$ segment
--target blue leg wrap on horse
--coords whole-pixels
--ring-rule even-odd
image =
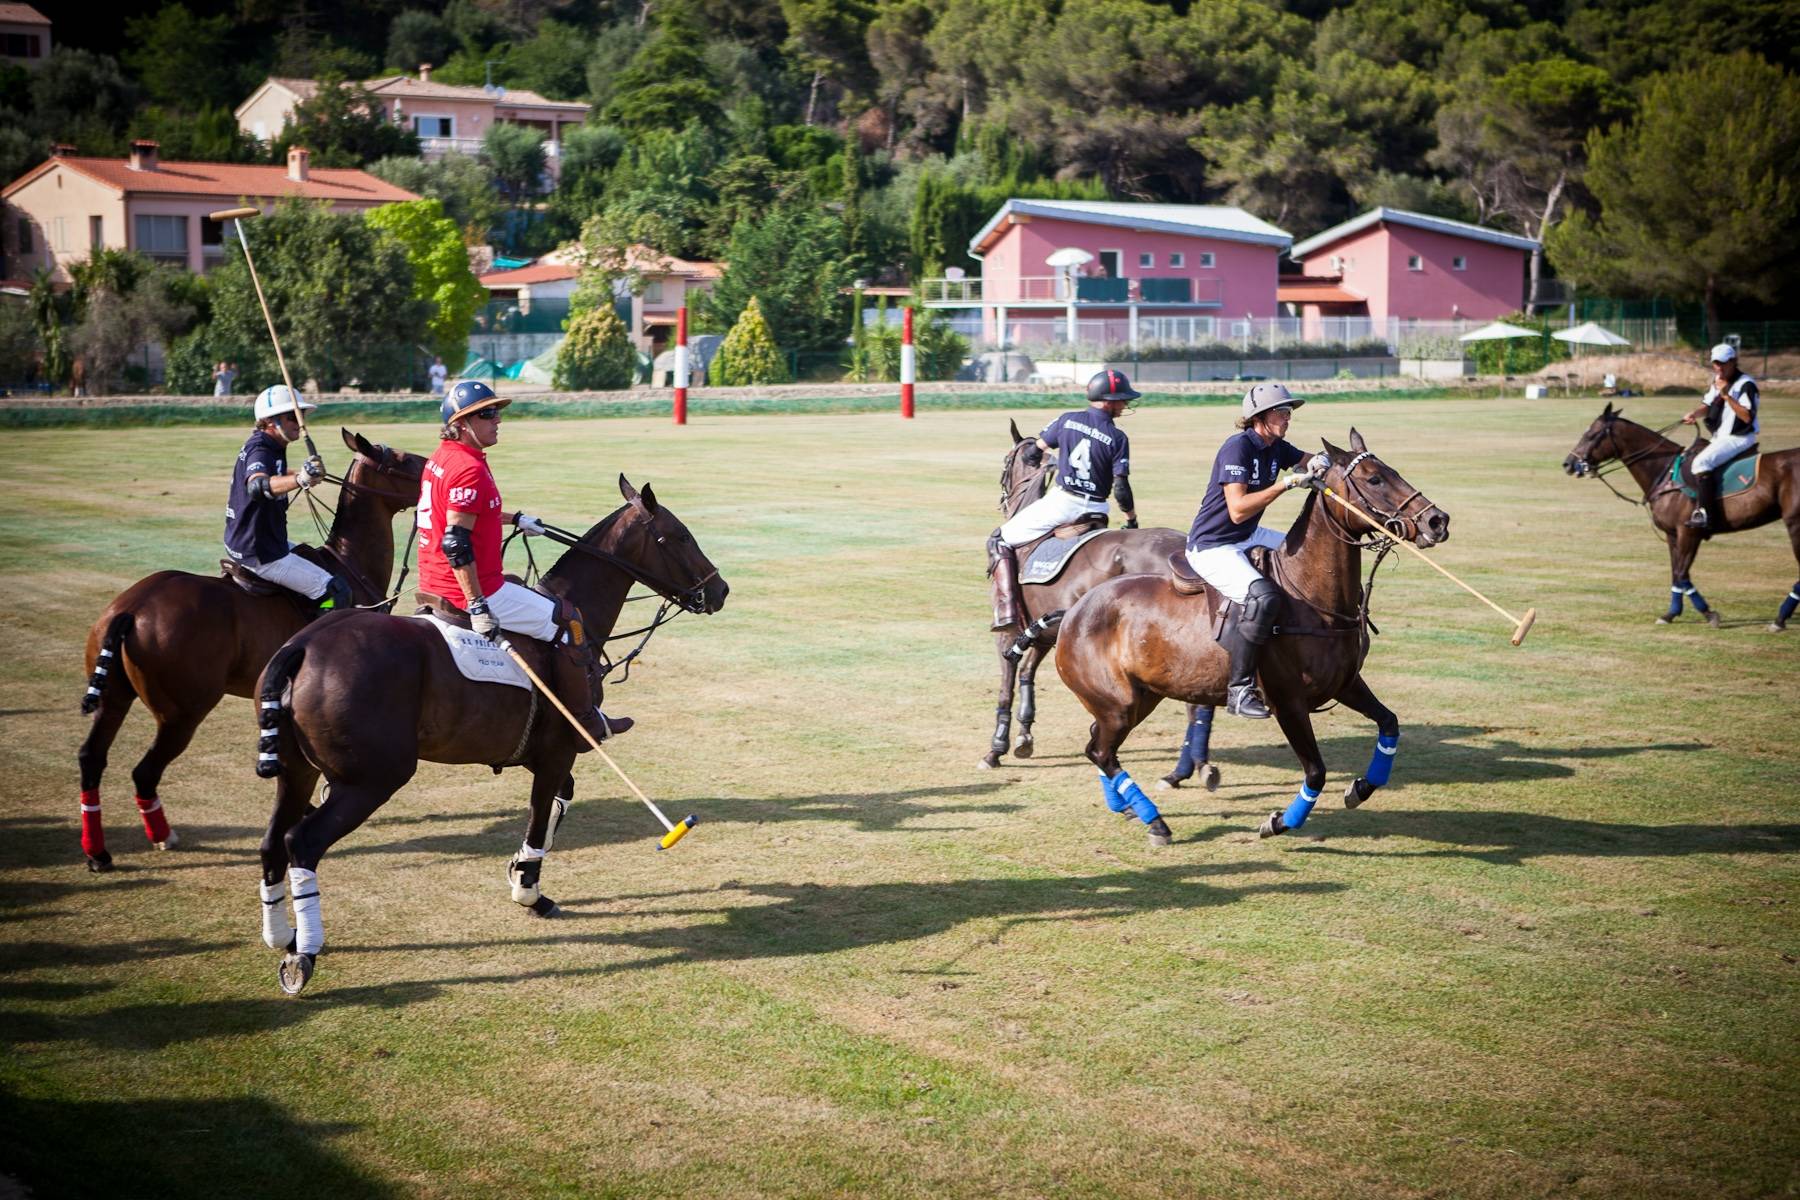
[[[1160,815],[1158,808],[1126,772],[1121,771],[1113,780],[1113,785],[1123,803],[1117,811],[1123,811],[1126,806],[1147,826],[1158,819]]]
[[[1369,784],[1378,787],[1385,786],[1390,779],[1399,740],[1398,733],[1391,735],[1381,733],[1364,777]]]
[[[1100,776],[1105,802],[1108,809],[1116,813],[1121,813],[1127,810],[1128,804],[1120,795],[1112,778],[1101,772]],[[1121,778],[1129,778],[1122,773]]]
[[[1667,616],[1672,617],[1679,616],[1683,608],[1683,588],[1679,586],[1671,586],[1671,594]]]
[[[1709,606],[1700,592],[1692,585],[1691,581],[1685,581],[1684,591],[1696,611],[1704,614],[1709,611]]]
[[[1785,623],[1800,605],[1800,582],[1796,584],[1781,604],[1778,613],[1778,621]]]
[[[1184,761],[1191,759],[1192,766],[1196,767],[1209,761],[1210,740],[1214,711],[1211,706],[1203,706],[1197,709],[1195,718],[1189,727],[1183,754]]]
[[[1304,786],[1283,814],[1282,819],[1283,825],[1290,829],[1298,829],[1303,825],[1318,800],[1319,793]]]

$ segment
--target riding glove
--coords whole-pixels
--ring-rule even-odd
[[[514,514],[513,524],[521,532],[528,536],[542,536],[547,532],[541,519],[521,512]]]
[[[500,623],[492,615],[485,598],[478,598],[470,603],[467,610],[470,616],[473,630],[484,637],[497,642],[501,631]]]
[[[1315,453],[1308,461],[1306,465],[1307,472],[1318,478],[1322,478],[1331,467],[1331,460],[1325,453]]]
[[[326,472],[322,460],[315,455],[305,460],[295,472],[296,483],[302,489],[309,489],[323,479]]]

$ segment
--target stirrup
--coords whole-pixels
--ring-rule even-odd
[[[1696,507],[1686,522],[1686,527],[1704,530],[1710,528],[1710,522],[1704,507]]]
[[[1244,684],[1228,688],[1226,710],[1230,714],[1251,719],[1269,719],[1271,712],[1253,684]]]

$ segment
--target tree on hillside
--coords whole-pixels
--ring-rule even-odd
[[[137,92],[113,58],[59,44],[30,78],[31,126],[52,141],[72,144],[84,153],[103,154],[123,152],[123,132],[137,101]]]
[[[1800,265],[1800,186],[1790,177],[1800,158],[1800,78],[1749,53],[1703,58],[1695,68],[1651,79],[1635,122],[1590,137],[1586,185],[1598,204],[1598,217],[1577,214],[1551,236],[1550,253],[1559,273],[1591,286],[1637,294],[1655,293],[1704,301],[1711,327],[1717,330],[1720,302],[1726,298],[1771,301]]]
[[[723,122],[719,90],[704,57],[705,38],[688,5],[677,1],[657,10],[657,30],[615,79],[613,96],[601,115],[604,120],[635,136],[653,130],[675,130],[694,123],[716,130]]]
[[[410,130],[392,123],[378,100],[360,84],[346,82],[341,75],[322,76],[316,94],[296,105],[290,122],[273,141],[271,152],[274,163],[285,163],[288,150],[297,145],[311,151],[311,165],[326,167],[358,167],[388,156],[417,156],[420,152],[419,138]]]
[[[757,299],[777,345],[788,350],[832,349],[842,344],[844,301],[838,290],[850,282],[851,271],[844,257],[840,222],[801,200],[779,202],[759,218],[740,221],[733,231],[726,253],[728,267],[712,293],[701,298],[698,307],[701,328],[719,333],[730,330],[753,298]]]
[[[1225,187],[1224,198],[1283,228],[1312,229],[1325,225],[1341,206],[1349,186],[1369,174],[1374,154],[1367,142],[1347,131],[1343,114],[1322,95],[1310,90],[1298,69],[1276,91],[1271,101],[1257,98],[1231,108],[1209,110],[1201,120],[1204,133],[1190,142],[1210,163],[1210,184]]]
[[[457,44],[457,37],[447,21],[436,13],[418,9],[408,9],[395,16],[389,27],[384,65],[393,70],[408,73],[416,71],[421,64],[443,65]]]
[[[783,49],[791,62],[810,76],[803,121],[812,126],[818,113],[821,85],[829,81],[850,92],[868,85],[872,76],[865,32],[875,9],[863,0],[781,0],[780,7],[790,32]]]
[[[1541,243],[1562,218],[1586,170],[1583,142],[1590,131],[1604,128],[1629,112],[1629,99],[1602,69],[1560,58],[1522,64],[1439,112],[1440,147],[1432,154],[1432,162],[1454,173],[1470,191],[1482,221],[1503,220]],[[1541,249],[1531,254],[1529,299],[1538,297],[1543,258]]]
[[[539,130],[526,126],[502,122],[491,124],[483,138],[482,156],[503,192],[514,197],[536,196],[542,192],[547,163],[544,135]]]
[[[726,386],[742,386],[780,384],[788,382],[789,376],[784,356],[765,319],[758,299],[752,295],[720,346],[718,354],[721,382]]]
[[[256,138],[240,128],[231,108],[220,105],[208,105],[195,112],[153,105],[138,110],[128,127],[131,138],[145,138],[159,142],[159,154],[165,161],[256,162],[263,158],[263,148]]]
[[[330,391],[355,378],[365,387],[397,387],[409,383],[417,346],[427,338],[428,307],[413,296],[413,272],[404,247],[358,216],[336,216],[320,206],[289,199],[255,224],[256,264],[282,346],[297,385],[311,377]],[[245,386],[253,391],[280,380],[264,319],[239,247],[229,240],[226,262],[213,273],[213,319],[208,336],[217,353],[243,364]]]
[[[487,243],[492,228],[498,220],[501,207],[491,169],[480,157],[450,153],[434,160],[417,157],[388,157],[373,162],[366,169],[378,178],[427,199],[442,202],[446,216],[457,224],[469,244]]]
[[[121,251],[97,251],[88,263],[75,265],[70,272],[76,276],[82,319],[69,336],[69,351],[85,365],[85,385],[91,394],[102,395],[118,389],[132,355],[149,342],[167,346],[193,322],[194,309],[181,300],[169,277],[178,273],[169,268],[152,267],[142,259],[123,272],[106,270],[109,265],[96,262],[104,256],[137,257]],[[85,266],[98,268],[84,281]]]
[[[451,363],[461,362],[466,354],[468,336],[476,313],[488,299],[486,290],[472,272],[461,231],[438,200],[426,199],[387,205],[371,210],[365,217],[367,223],[398,241],[404,248],[413,272],[413,295],[431,308],[426,327],[432,351]]]
[[[230,68],[232,20],[227,16],[198,17],[179,3],[165,3],[157,12],[125,20],[126,48],[121,57],[153,100],[173,108],[191,110],[209,105],[232,106],[244,99],[236,72]]]

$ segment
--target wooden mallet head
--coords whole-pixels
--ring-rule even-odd
[[[261,215],[261,210],[255,207],[242,207],[212,212],[207,215],[209,219],[218,223],[222,223],[228,220],[235,220],[256,217]]]
[[[1516,647],[1520,645],[1535,622],[1537,614],[1535,607],[1527,609],[1524,615],[1519,621],[1511,639],[1511,644]]]

